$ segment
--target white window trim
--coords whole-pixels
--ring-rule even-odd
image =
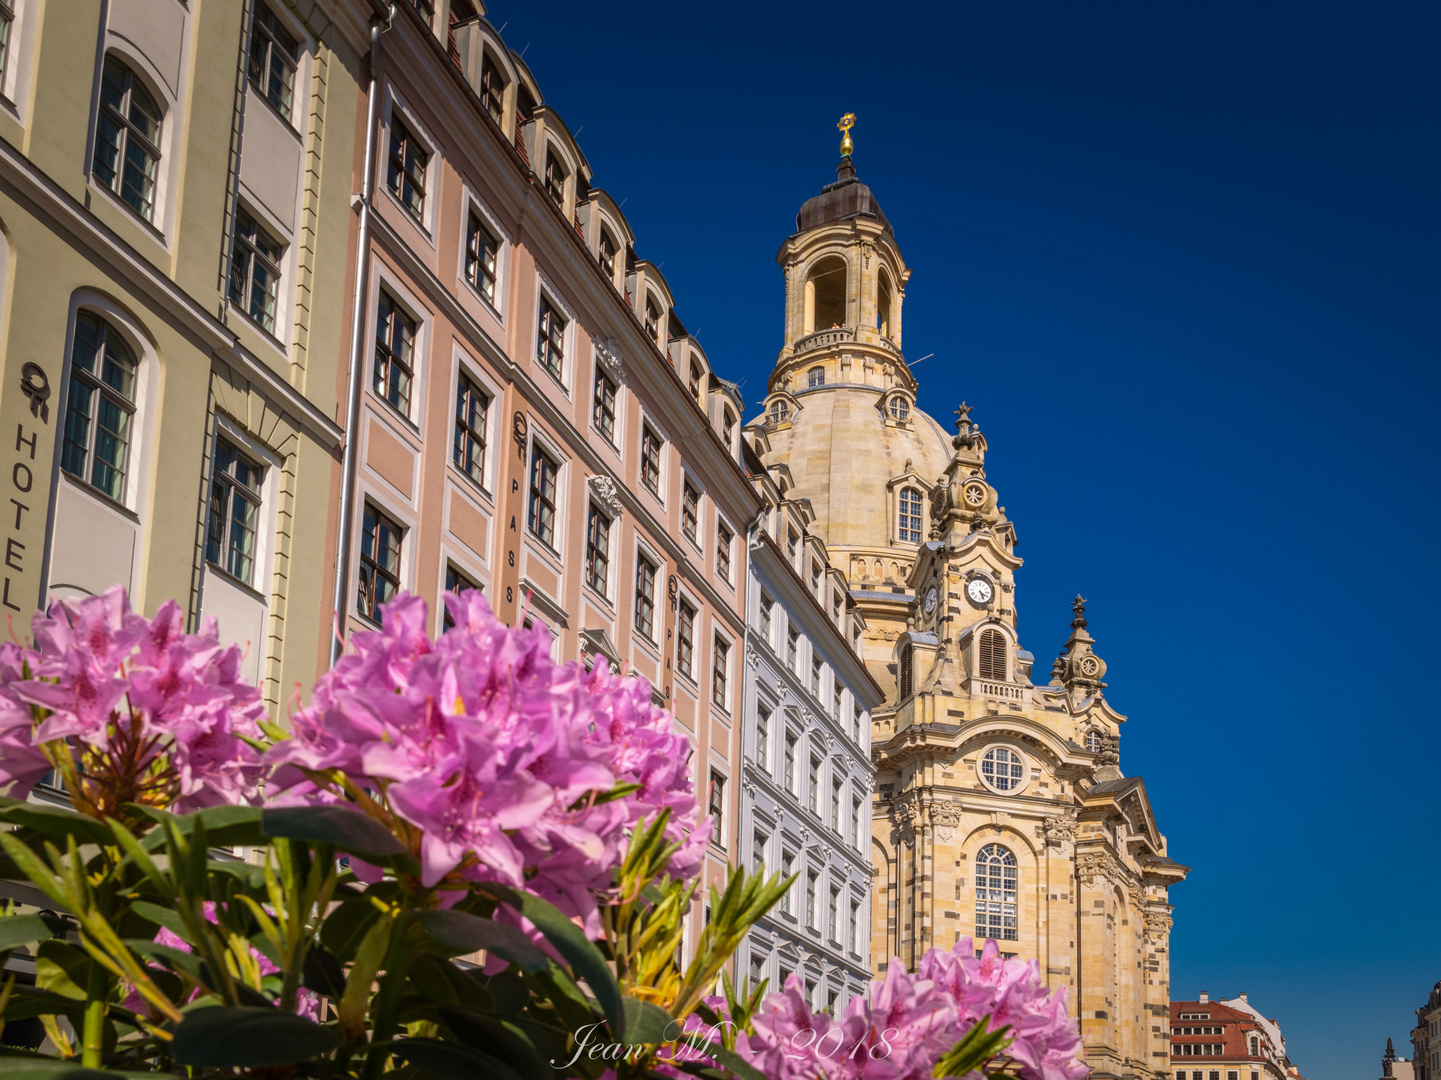
[[[714,672],[711,672],[712,678],[705,689],[706,700],[712,709],[719,709],[727,719],[734,715],[734,707],[737,672],[736,639],[722,630],[720,620],[711,620],[711,632],[707,640],[710,645],[709,665],[713,668],[715,663],[715,643],[718,638],[727,644],[725,700],[724,704],[717,703],[713,698]]]
[[[619,582],[617,571],[618,563],[616,556],[618,550],[621,516],[600,503],[593,493],[588,492],[585,504],[585,534],[582,538],[582,584],[585,594],[592,599],[598,599],[611,609],[612,619],[615,611]],[[585,565],[588,554],[590,515],[593,508],[610,521],[606,544],[607,576],[605,591],[596,590],[590,581]],[[657,611],[661,608],[658,602]]]
[[[568,533],[568,488],[571,458],[564,452],[561,442],[538,429],[532,421],[528,431],[523,477],[521,481],[523,495],[522,506],[524,517],[522,524],[522,536],[532,551],[539,554],[557,570],[563,565]],[[554,547],[549,546],[530,528],[531,490],[531,474],[535,448],[537,443],[557,465],[554,536]]]
[[[630,605],[629,610],[622,609],[632,639],[646,647],[653,657],[659,661],[662,647],[667,592],[667,560],[635,531],[632,545],[630,571],[627,581],[629,592],[634,595],[640,559],[644,558],[656,567],[653,629],[658,635],[654,638],[648,637],[636,626],[634,604]],[[703,623],[704,608],[698,604],[694,604],[697,613],[695,623],[698,632]],[[678,589],[678,599],[686,594]],[[690,678],[698,683],[694,675]]]
[[[309,107],[313,59],[317,43],[302,21],[296,18],[282,0],[258,0],[266,6],[296,39],[300,54],[297,58],[290,117],[284,119],[263,93],[258,94],[253,83],[247,87],[247,97],[259,97],[261,107],[268,108],[299,137],[304,139],[309,130],[308,119],[311,111]],[[246,57],[247,70],[246,77],[249,83],[248,57]],[[247,26],[244,33],[249,34],[251,29]]]
[[[708,534],[707,523],[707,506],[710,501],[703,486],[693,472],[682,462],[680,467],[682,478],[682,490],[679,510],[684,516],[684,488],[687,482],[697,495],[696,514],[696,539],[692,540],[684,534],[683,521],[679,522],[681,538],[689,544],[697,553],[704,554],[707,549],[706,538]]]
[[[436,222],[439,197],[438,182],[442,158],[440,143],[391,83],[387,79],[382,124],[374,167],[378,170],[374,186],[385,194],[406,220],[417,229],[432,249],[436,247]],[[398,109],[407,129],[422,142],[429,153],[426,169],[426,191],[423,210],[419,221],[391,190],[387,178],[392,122]]]
[[[562,199],[560,209],[569,222],[573,214],[576,203],[576,180],[578,173],[578,166],[561,140],[547,131],[544,137],[542,151],[538,158],[538,173],[543,188],[548,155],[553,151],[566,170],[566,176],[562,188]]]
[[[207,482],[214,475],[215,457],[219,439],[224,438],[266,470],[259,494],[261,501],[256,530],[257,549],[253,561],[252,582],[239,584],[262,597],[268,609],[271,591],[279,494],[279,480],[284,464],[283,459],[229,416],[217,411],[211,441]],[[228,582],[238,582],[227,571],[210,563],[202,551],[202,561],[207,573],[214,567]],[[207,525],[210,511],[207,498]]]
[[[365,504],[370,502],[405,529],[400,552],[399,591],[413,591],[413,574],[415,562],[415,539],[418,527],[418,517],[407,505],[399,511],[393,495],[377,485],[362,479],[357,485],[357,516],[351,539],[351,579],[346,585],[347,616],[367,626],[380,625],[360,613],[356,605],[359,587]]]
[[[463,199],[456,273],[465,290],[483,305],[490,315],[504,327],[507,290],[509,283],[510,259],[514,239],[467,180],[462,179]],[[496,261],[495,303],[488,302],[468,280],[465,275],[466,245],[470,212],[476,213],[489,228],[499,244]]]
[[[452,564],[476,582],[488,600],[491,595],[491,584],[489,575],[472,554],[461,545],[442,539],[439,548],[437,571],[438,594],[432,611],[435,635],[440,635],[443,624],[444,597],[446,593],[445,584],[447,565]]]
[[[428,355],[432,322],[429,311],[400,279],[375,259],[371,280],[365,343],[367,360],[363,373],[363,390],[385,415],[402,417],[417,433],[424,430],[426,394],[429,368]],[[403,307],[416,324],[412,355],[412,380],[408,414],[402,412],[374,389],[375,338],[380,294],[383,289]]]
[[[626,383],[609,370],[603,362],[592,344],[587,422],[589,430],[598,436],[601,445],[617,458],[622,460],[626,436],[627,395],[628,389]],[[594,423],[595,384],[597,373],[606,375],[616,386],[615,403],[615,420],[614,441],[609,441]]]
[[[740,561],[737,551],[737,544],[740,537],[738,531],[728,518],[717,507],[714,513],[716,541],[713,562],[714,578],[734,592],[738,590],[737,580]],[[719,555],[722,546],[720,542],[719,531],[721,527],[727,528],[731,536],[730,547],[730,577],[723,576],[720,572]]]
[[[527,345],[531,367],[542,374],[549,382],[558,384],[561,392],[567,400],[571,399],[575,382],[576,358],[577,319],[574,310],[561,298],[562,294],[544,273],[536,270],[536,286],[530,321],[530,336]],[[543,298],[567,320],[562,345],[564,354],[562,359],[561,374],[558,380],[540,361],[536,354],[540,305]]]
[[[636,446],[637,454],[636,490],[657,501],[663,510],[668,504],[667,494],[670,477],[669,462],[671,442],[666,435],[665,429],[654,417],[642,402],[640,424],[638,429]],[[659,477],[656,492],[652,492],[643,480],[643,459],[642,446],[644,435],[644,429],[648,426],[659,438]]]
[[[977,778],[988,792],[1007,797],[1019,795],[1025,792],[1031,783],[1034,766],[1029,756],[1017,745],[1009,741],[998,740],[985,743],[977,750],[975,760],[975,772]],[[1019,758],[1024,773],[1017,786],[1007,789],[997,787],[984,777],[983,766],[985,755],[994,749],[1005,749]]]
[[[242,193],[237,199],[237,211],[244,213],[285,246],[279,263],[280,275],[277,285],[276,306],[273,329],[266,330],[252,318],[247,310],[233,303],[229,296],[229,282],[226,283],[224,299],[228,307],[236,311],[245,324],[251,326],[266,343],[288,358],[291,333],[293,329],[293,290],[298,259],[298,251],[293,237],[258,200],[252,201]],[[232,226],[231,244],[233,249],[237,236],[238,216]],[[233,257],[231,253],[226,253],[227,263]]]
[[[491,509],[495,504],[496,475],[501,437],[499,402],[503,401],[503,393],[500,387],[479,364],[456,342],[453,346],[450,380],[449,408],[447,412],[451,442],[446,451],[447,468],[467,490],[478,494]],[[490,397],[485,426],[486,460],[482,473],[482,480],[478,482],[455,465],[453,448],[454,426],[454,405],[458,394],[460,377],[462,373]]]
[[[33,68],[36,50],[33,45],[39,0],[12,0],[11,6],[14,13],[9,43],[9,58],[3,86],[0,86],[0,107],[22,123],[26,123],[30,105]]]

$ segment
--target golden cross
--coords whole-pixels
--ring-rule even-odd
[[[841,143],[841,153],[843,157],[849,157],[853,151],[853,141],[850,134],[850,130],[856,122],[856,114],[848,112],[840,119],[837,128],[844,134]]]

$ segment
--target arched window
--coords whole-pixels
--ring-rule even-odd
[[[891,338],[891,320],[892,297],[889,276],[883,268],[878,278],[877,313],[877,327],[881,336]]]
[[[1259,1040],[1256,1036],[1252,1035],[1249,1040],[1250,1044],[1250,1056],[1255,1057],[1260,1056]]]
[[[107,56],[104,63],[92,169],[93,178],[112,190],[147,221],[153,220],[160,153],[163,112],[153,97],[128,66],[113,56]]]
[[[1093,729],[1086,732],[1084,740],[1084,747],[1088,752],[1099,753],[1102,747],[1101,735]]]
[[[909,697],[913,691],[914,676],[912,648],[908,642],[902,648],[898,659],[899,669],[899,694],[902,699]]]
[[[1010,850],[999,844],[990,844],[982,848],[975,861],[976,917],[976,938],[980,940],[1015,941],[1018,937],[1017,907],[1018,873],[1015,856]]]
[[[909,403],[904,397],[896,396],[891,398],[888,406],[891,417],[898,421],[904,421],[908,419],[910,407]]]
[[[922,501],[920,491],[912,487],[905,487],[900,494],[898,529],[898,537],[901,542],[916,543],[921,542],[921,521]]]
[[[602,227],[600,235],[598,259],[602,270],[610,281],[614,284],[618,245],[608,230]]]
[[[825,368],[817,366],[809,370],[807,374],[807,385],[811,388],[819,387],[825,385]]]
[[[704,372],[698,361],[693,356],[690,363],[689,390],[691,395],[703,404],[703,386]]]
[[[736,416],[731,410],[727,409],[723,412],[722,435],[722,440],[725,444],[727,448],[731,448],[736,422]]]
[[[135,409],[135,382],[137,363],[131,350],[114,328],[92,312],[82,311],[77,314],[67,394],[61,468],[119,502],[123,500]]]
[[[660,311],[653,298],[648,296],[645,305],[644,327],[648,335],[653,339],[660,341]]]
[[[847,263],[837,255],[820,260],[811,271],[806,281],[804,292],[804,334],[846,325],[846,293]]]
[[[1024,778],[1025,767],[1023,760],[1018,752],[1002,747],[994,747],[986,751],[981,764],[981,777],[988,785],[1000,791],[1011,791],[1020,787]]]
[[[978,673],[981,678],[1002,681],[1006,681],[1008,669],[1004,636],[997,630],[991,629],[981,632],[978,648]]]
[[[784,400],[777,400],[772,402],[769,412],[770,422],[776,424],[783,422],[788,418],[788,403]]]

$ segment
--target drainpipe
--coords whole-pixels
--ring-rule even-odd
[[[350,538],[356,480],[356,453],[363,351],[362,346],[369,262],[369,241],[378,117],[378,72],[380,53],[380,35],[393,24],[395,5],[391,2],[383,24],[376,18],[371,20],[366,136],[360,205],[356,276],[353,300],[352,342],[349,360],[347,418],[342,463],[342,488],[339,509],[336,567],[333,594],[333,628],[330,663],[334,664],[342,648],[340,630],[347,608],[346,584],[350,567]]]

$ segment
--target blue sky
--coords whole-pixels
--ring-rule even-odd
[[[854,110],[857,171],[879,196],[914,274],[905,298],[905,352],[919,358],[922,406],[945,421],[963,397],[990,438],[989,473],[1019,531],[1021,638],[1045,665],[1066,637],[1070,596],[1084,592],[1116,708],[1130,716],[1121,741],[1124,771],[1144,776],[1173,857],[1195,869],[1174,892],[1173,997],[1249,995],[1283,1026],[1294,1062],[1313,1080],[1374,1078],[1387,1036],[1406,1048],[1414,1010],[1441,974],[1437,790],[1438,441],[1441,129],[1441,7],[1406,3],[1006,4],[785,6],[524,4],[498,0],[489,11],[583,145],[599,182],[624,203],[642,255],[662,264],[682,316],[718,368],[758,400],[781,337],[782,278],[773,260],[800,204],[834,176],[839,115]]]

